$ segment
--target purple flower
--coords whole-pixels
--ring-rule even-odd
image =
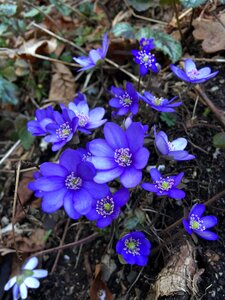
[[[34,269],[38,264],[38,259],[35,257],[31,257],[31,258],[27,260],[27,262],[23,265],[19,274],[13,277],[8,281],[4,287],[4,290],[7,291],[11,288],[13,287],[13,300],[17,300],[20,296],[23,299],[27,299],[28,293],[28,288],[38,288],[40,285],[39,278],[43,278],[47,276],[48,275],[48,271],[41,269]]]
[[[117,242],[116,247],[116,252],[120,255],[122,256],[126,263],[131,264],[131,265],[136,264],[140,266],[144,266],[147,264],[149,253],[150,255],[151,244],[148,239],[146,239],[144,234],[142,232],[136,231],[125,235]]]
[[[148,136],[147,131],[148,133],[149,126],[147,125],[142,125],[142,123],[140,122],[133,122],[132,118],[133,118],[132,114],[131,116],[127,117],[124,122],[124,125],[125,129],[129,129],[127,128],[133,123],[137,123],[141,125],[144,133],[145,138],[146,137]]]
[[[35,114],[36,116],[36,120],[29,121],[27,124],[27,128],[30,133],[34,136],[42,136],[46,135],[47,131],[46,130],[46,126],[51,123],[53,123],[55,122],[54,117],[54,111],[51,105],[45,109],[37,109]]]
[[[105,184],[99,184],[94,182],[93,179],[96,174],[96,171],[92,163],[86,161],[82,161],[82,155],[78,150],[66,149],[61,155],[58,163],[47,162],[40,165],[40,173],[42,175],[33,182],[29,183],[28,187],[32,190],[41,192],[43,198],[42,205],[43,212],[51,213],[55,212],[63,206],[67,214],[73,219],[78,219],[81,215],[85,215],[91,210],[94,199],[95,198],[105,197],[108,193],[108,186]]]
[[[184,174],[183,172],[175,176],[172,176],[162,177],[161,173],[155,168],[150,169],[150,175],[153,181],[153,184],[147,183],[142,183],[141,186],[146,190],[150,192],[156,193],[157,196],[168,196],[171,198],[177,199],[181,199],[185,197],[185,192],[177,188],[177,187],[180,183],[182,179]]]
[[[98,171],[94,179],[97,183],[103,183],[111,181],[119,176],[124,187],[128,188],[132,188],[138,185],[142,178],[142,169],[146,166],[149,156],[149,151],[143,147],[144,139],[144,133],[143,126],[139,123],[132,123],[126,131],[116,124],[109,122],[104,127],[104,131],[105,139],[95,139],[89,143],[89,150],[92,155],[92,162]]]
[[[109,42],[107,35],[108,34],[104,34],[103,39],[102,48],[93,49],[90,51],[88,56],[84,56],[76,57],[73,58],[76,62],[82,66],[82,68],[78,71],[87,70],[93,68],[101,61],[104,60],[108,50]]]
[[[189,214],[188,219],[183,219],[183,224],[185,228],[186,231],[190,234],[194,233],[203,238],[207,240],[217,240],[219,236],[215,233],[208,230],[207,229],[212,227],[216,225],[217,223],[217,218],[214,216],[202,216],[205,210],[205,205],[203,204],[195,204],[192,208]]]
[[[143,96],[139,94],[140,98],[154,109],[161,112],[175,112],[174,107],[177,107],[181,105],[182,103],[183,102],[179,102],[171,103],[178,97],[175,97],[170,100],[167,99],[162,97],[156,97],[149,92],[144,92]]]
[[[151,39],[141,38],[139,44],[140,42],[140,48],[143,50],[150,51],[154,49],[155,47],[154,43],[154,39],[153,38]]]
[[[89,111],[89,107],[86,101],[81,101],[76,104],[74,102],[70,102],[68,106],[69,108],[75,115],[78,119],[78,130],[86,134],[91,134],[91,129],[94,129],[99,127],[104,124],[107,120],[108,119],[101,119],[103,118],[105,113],[105,109],[101,107],[97,107]]]
[[[153,48],[151,47],[154,47],[151,38],[150,40],[142,38],[140,41],[140,50],[133,50],[131,51],[134,56],[134,62],[140,65],[140,72],[141,76],[145,76],[148,72],[150,70],[151,70],[156,73],[158,72],[158,69],[156,65],[156,60],[155,55],[150,52]]]
[[[118,109],[116,115],[122,116],[130,112],[133,114],[137,114],[138,110],[138,94],[135,90],[133,86],[130,82],[127,82],[125,92],[123,89],[112,86],[111,91],[114,95],[115,97],[110,100],[109,103],[110,106]]]
[[[195,63],[190,59],[186,59],[184,63],[184,70],[183,70],[179,68],[174,65],[171,65],[171,69],[176,76],[183,81],[195,84],[202,83],[212,78],[217,75],[218,71],[211,73],[211,68],[207,67],[202,68],[199,70],[197,70]]]
[[[84,94],[80,92],[78,92],[78,95],[74,98],[74,102],[76,105],[80,102],[83,101],[87,101],[85,94]]]
[[[74,134],[77,129],[79,120],[73,112],[68,110],[69,109],[63,109],[61,114],[55,110],[53,115],[55,122],[51,123],[46,126],[46,130],[49,135],[44,138],[46,142],[48,142],[53,143],[52,150],[52,151],[56,151],[61,148],[68,142],[71,140],[74,135]]]
[[[121,207],[125,205],[127,202],[129,198],[129,193],[128,189],[124,188],[119,189],[113,196],[109,191],[108,195],[102,198],[95,199],[93,203],[91,211],[85,216],[90,220],[97,220],[96,224],[99,228],[103,228],[111,224],[113,220],[117,218],[119,215]]]
[[[173,159],[178,161],[182,161],[194,159],[195,157],[196,156],[190,154],[186,151],[184,151],[184,150],[187,145],[187,140],[184,138],[178,138],[171,142],[169,141],[167,136],[165,132],[161,131],[157,133],[155,129],[154,128],[155,142],[155,146],[158,151],[164,156],[164,158],[171,160]]]

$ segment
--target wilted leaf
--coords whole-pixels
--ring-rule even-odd
[[[14,4],[1,4],[0,7],[0,16],[5,16],[9,17],[14,15],[16,14],[17,6]]]
[[[181,43],[173,38],[169,35],[163,32],[155,30],[151,30],[150,28],[141,28],[136,34],[136,39],[141,39],[142,37],[147,38],[154,38],[154,43],[157,49],[161,50],[164,54],[168,55],[173,63],[174,63],[180,59],[182,55],[182,48]]]
[[[203,50],[207,53],[213,53],[225,49],[225,38],[224,40],[225,32],[225,28],[223,24],[225,24],[225,13],[224,13],[219,16],[218,15],[218,19],[197,19],[193,21],[193,27],[194,25],[195,29],[193,32],[195,39],[199,40],[203,40],[202,45]]]
[[[46,40],[42,40],[32,39],[22,45],[18,51],[18,54],[21,55],[25,55],[44,54],[42,53],[47,54],[53,53],[56,50],[57,46],[57,40],[53,38],[53,39]]]
[[[0,101],[4,103],[13,104],[15,104],[14,105],[18,103],[18,100],[16,95],[17,93],[17,86],[9,81],[5,79],[1,76],[0,77]]]
[[[32,181],[33,179],[33,175],[34,171],[30,171],[25,173],[19,183],[18,188],[18,193],[19,199],[22,205],[26,204],[26,202],[30,200],[30,198],[33,193],[34,192],[29,189],[28,188],[28,183]]]
[[[225,149],[225,132],[220,132],[222,133],[219,133],[213,136],[213,145],[217,148]]]
[[[106,285],[102,280],[101,277],[101,273],[102,273],[100,264],[97,264],[95,270],[95,278],[91,286],[90,291],[90,300],[109,300],[113,300],[113,297],[111,293]]]
[[[207,1],[209,0],[180,0],[180,2],[184,7],[189,8],[195,8],[202,5],[203,4]]]
[[[117,37],[121,36],[122,37],[129,39],[130,38],[134,38],[134,30],[131,24],[130,23],[122,22],[120,23],[118,23],[114,25],[112,29],[112,33]]]
[[[75,85],[74,78],[69,68],[64,65],[59,63],[55,63],[54,65],[54,69],[55,73],[52,78],[50,88],[49,96],[49,100],[56,101],[63,103],[66,103],[74,99],[75,93]]]
[[[135,10],[140,11],[144,11],[159,4],[159,1],[157,0],[127,0],[128,4],[132,6]]]
[[[18,76],[24,76],[28,74],[29,74],[29,65],[26,60],[18,58],[17,59],[15,62],[14,66],[15,70],[15,74]]]

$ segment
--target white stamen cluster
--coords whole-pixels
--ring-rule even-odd
[[[84,127],[89,121],[89,116],[82,113],[78,113],[77,116],[79,119],[78,124],[80,127]]]
[[[56,134],[59,139],[64,140],[68,138],[71,133],[72,129],[70,126],[68,122],[64,122],[66,123],[61,124],[59,128],[56,130]]]
[[[125,247],[123,249],[128,255],[128,253],[134,255],[140,255],[140,249],[139,245],[141,245],[141,241],[140,243],[139,239],[135,239],[131,237],[127,239],[124,242]]]
[[[80,189],[80,188],[82,184],[82,179],[79,177],[74,176],[74,172],[71,172],[71,174],[67,176],[66,180],[65,181],[65,185],[67,188],[68,189],[76,190]]]
[[[205,231],[206,227],[204,226],[203,225],[203,221],[200,219],[198,215],[194,214],[193,213],[190,217],[190,223],[189,225],[190,229],[196,229],[201,231]]]
[[[120,104],[124,106],[124,107],[128,107],[132,104],[132,100],[130,96],[126,91],[122,96],[118,97],[120,98]]]
[[[187,72],[187,74],[189,78],[195,80],[193,79],[197,79],[195,78],[201,73],[196,69],[192,69],[191,71]]]
[[[154,97],[154,100],[153,98],[152,102],[154,105],[159,106],[163,104],[164,100],[164,98],[162,97]]]
[[[104,218],[105,218],[110,215],[114,212],[114,201],[112,197],[108,196],[106,197],[101,199],[97,201],[96,206],[96,212]]]
[[[171,189],[174,184],[174,179],[170,178],[171,177],[163,178],[161,176],[160,180],[156,181],[155,187],[159,189],[159,193],[162,193],[163,191],[167,191]]]
[[[146,68],[148,68],[152,66],[152,65],[156,63],[155,55],[150,53],[151,52],[147,53],[146,50],[142,50],[138,52],[138,54],[137,58],[140,60],[140,64],[144,64]]]
[[[117,162],[119,166],[126,167],[131,165],[132,163],[132,158],[131,160],[132,154],[133,153],[131,153],[129,148],[119,148],[121,149],[116,149],[114,155],[115,162]]]

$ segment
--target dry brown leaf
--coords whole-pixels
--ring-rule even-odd
[[[159,274],[156,282],[154,286],[155,295],[154,298],[156,300],[161,297],[166,296],[172,296],[183,293],[192,294],[197,295],[198,291],[197,283],[201,274],[204,272],[204,269],[198,269],[196,261],[196,249],[194,245],[190,242],[186,241],[178,250],[168,261],[167,265],[163,268]],[[149,292],[152,294],[152,291]]]
[[[95,270],[95,278],[91,286],[90,291],[90,300],[113,300],[113,297],[111,293],[105,283],[102,281],[101,276],[102,271],[101,270],[101,265],[99,264],[97,264]]]
[[[194,25],[195,29],[193,32],[195,39],[199,40],[203,40],[202,45],[203,50],[207,53],[213,53],[221,50],[225,50],[225,26],[222,24],[225,24],[225,13],[222,14],[218,16],[218,20],[214,18],[215,19],[209,18],[211,19],[201,19],[199,18],[193,21],[193,27]]]
[[[49,100],[54,101],[60,102],[65,104],[73,100],[75,93],[76,88],[73,75],[70,70],[69,68],[62,64],[58,63],[54,63],[53,67],[55,73],[52,77],[50,88],[49,96]]]
[[[26,42],[22,45],[18,51],[18,55],[26,55],[26,56],[38,54],[48,54],[52,53],[56,50],[57,46],[57,40],[53,38],[52,39],[46,40],[47,39],[43,40],[32,39]]]
[[[22,205],[26,204],[26,202],[30,200],[30,198],[33,193],[34,192],[29,189],[28,188],[28,183],[32,181],[33,179],[33,175],[34,171],[30,171],[25,173],[19,183],[18,188],[18,193],[19,199]]]

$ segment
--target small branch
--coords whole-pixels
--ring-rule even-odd
[[[0,165],[13,153],[20,144],[21,142],[19,139],[7,152],[0,161]]]
[[[176,2],[177,1],[173,0],[172,4],[173,4],[175,14],[178,28],[180,34],[181,40],[181,41],[185,40],[183,38],[183,34],[181,29],[179,15],[176,4]]]
[[[214,104],[208,97],[201,87],[199,86],[201,85],[196,85],[194,88],[195,91],[197,92],[214,114],[220,123],[225,127],[225,116],[222,110],[218,109]]]

